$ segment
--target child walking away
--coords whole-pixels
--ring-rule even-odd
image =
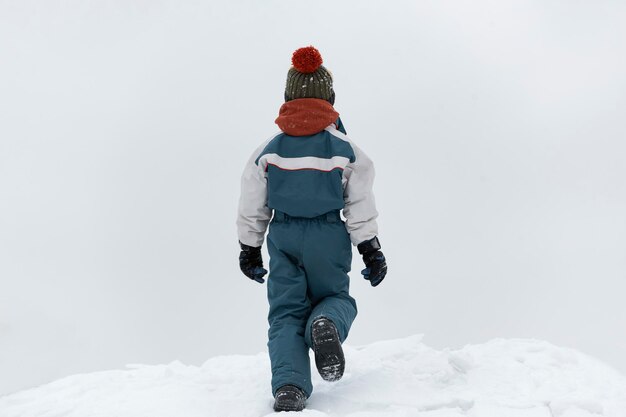
[[[293,67],[288,72],[283,104],[276,122],[281,131],[262,144],[253,154],[245,167],[242,177],[237,224],[241,251],[239,259],[241,271],[250,279],[263,284],[266,271],[263,267],[261,249],[268,226],[267,244],[270,257],[268,282],[269,320],[268,344],[272,374],[272,392],[275,398],[274,409],[278,411],[301,411],[312,391],[309,349],[313,349],[317,370],[324,380],[337,382],[343,375],[345,363],[342,345],[357,314],[356,302],[349,294],[349,275],[352,258],[352,244],[356,245],[366,266],[361,273],[375,287],[385,278],[387,267],[377,236],[377,213],[373,194],[374,166],[368,156],[349,139],[333,106],[335,99],[332,75],[322,64],[322,58],[318,50],[310,46],[294,51],[292,58]],[[339,216],[342,209],[345,221]]]

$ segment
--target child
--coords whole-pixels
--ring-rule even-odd
[[[349,272],[351,268],[352,244],[356,245],[367,267],[361,273],[376,287],[386,275],[387,267],[377,236],[377,212],[372,191],[374,168],[371,160],[346,136],[338,114],[333,107],[335,97],[332,75],[322,64],[322,58],[318,50],[311,46],[295,50],[292,57],[293,67],[288,71],[284,102],[276,122],[281,131],[266,141],[255,151],[245,167],[242,177],[237,226],[241,251],[239,259],[242,272],[251,279],[263,284],[266,271],[263,267],[261,248],[269,222],[267,241],[270,258],[268,286],[269,316],[268,346],[272,372],[272,391],[275,397],[274,410],[279,411],[301,411],[312,391],[309,357],[309,348],[313,349],[317,368],[323,380],[336,381],[342,377],[345,365],[341,344],[346,338],[357,311],[355,300],[349,294]],[[342,208],[345,221],[339,216]]]

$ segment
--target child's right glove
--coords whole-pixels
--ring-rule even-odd
[[[357,245],[357,249],[362,256],[366,267],[361,272],[366,280],[369,280],[373,287],[377,286],[385,278],[387,271],[387,267],[386,260],[383,254],[380,250],[381,247],[377,237],[370,239],[371,240],[364,241]]]
[[[240,270],[249,278],[260,283],[265,283],[263,277],[268,271],[263,268],[263,264],[261,252],[261,247],[254,247],[240,243],[241,250],[239,258]]]

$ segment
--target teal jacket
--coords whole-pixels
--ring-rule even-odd
[[[239,240],[246,245],[257,247],[262,245],[267,227],[274,209],[296,217],[315,217],[334,210],[343,210],[346,226],[354,246],[377,235],[377,212],[372,188],[375,174],[373,163],[369,157],[348,138],[337,113],[324,114],[316,123],[303,129],[300,120],[309,122],[315,117],[310,117],[312,110],[307,107],[307,112],[298,112],[282,124],[277,121],[282,130],[264,142],[252,155],[246,165],[241,180],[241,187],[237,223]],[[333,115],[335,121],[321,128]]]

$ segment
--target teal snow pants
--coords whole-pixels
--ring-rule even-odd
[[[341,341],[345,340],[357,312],[355,300],[349,295],[349,272],[351,268],[352,250],[350,238],[338,210],[313,218],[292,217],[277,211],[270,223],[267,239],[269,255],[268,301],[270,306],[268,320],[270,325],[268,346],[272,372],[272,393],[284,385],[290,384],[301,388],[308,397],[312,391],[309,351],[311,345],[311,324],[314,319],[323,316],[333,321],[338,330]]]

